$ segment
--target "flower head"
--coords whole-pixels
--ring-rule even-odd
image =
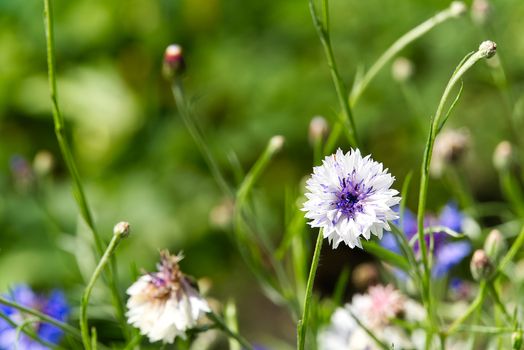
[[[56,290],[51,292],[49,296],[39,295],[35,293],[26,285],[17,285],[9,294],[5,295],[6,299],[17,303],[23,306],[37,310],[60,321],[66,321],[69,314],[70,310],[64,295],[61,291]],[[22,333],[19,336],[17,329],[10,324],[5,319],[0,319],[0,349],[17,349],[44,350],[49,348]],[[55,326],[35,320],[27,326],[38,336],[38,338],[52,344],[58,344],[63,336],[63,331]],[[12,307],[4,305],[0,305],[0,312],[16,324],[19,325],[33,316],[27,315]]]
[[[322,228],[324,237],[329,239],[335,249],[342,241],[352,248],[356,246],[361,247],[360,238],[370,239],[372,233],[381,239],[384,229],[389,230],[388,221],[398,217],[391,207],[399,203],[398,191],[390,188],[395,178],[389,174],[382,164],[372,160],[370,156],[362,157],[359,150],[351,150],[345,154],[339,148],[336,153],[325,158],[322,165],[314,168],[312,176],[306,183],[307,192],[306,194],[307,200],[302,210],[306,212],[305,217],[311,220],[308,224],[312,227]]]
[[[158,272],[143,274],[127,291],[130,297],[127,303],[128,310],[127,315],[129,323],[138,328],[142,334],[147,335],[152,342],[161,341],[172,344],[177,335],[185,339],[187,330],[196,326],[199,318],[202,314],[210,311],[209,307],[189,278],[182,273],[178,264],[183,259],[182,255],[170,255],[168,251],[161,251],[161,261],[157,266]]]
[[[364,294],[358,294],[353,297],[351,309],[353,313],[359,316],[369,327],[373,328],[383,326],[388,324],[390,320],[400,314],[404,308],[405,297],[391,285],[384,286],[382,285],[377,285],[369,288],[368,293]]]

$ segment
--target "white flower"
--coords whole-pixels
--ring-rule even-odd
[[[161,262],[157,265],[158,271],[154,273],[144,274],[132,285],[128,288],[127,293],[130,297],[127,303],[128,310],[127,315],[129,323],[138,328],[143,335],[147,335],[151,342],[160,341],[167,343],[173,343],[176,336],[186,339],[186,330],[196,326],[199,318],[203,313],[211,312],[207,302],[201,297],[196,288],[192,286],[191,282],[180,270],[178,263],[184,257],[180,255],[172,256],[166,251],[161,251]]]
[[[369,289],[368,293],[361,295],[355,295],[351,303],[335,310],[331,318],[331,323],[318,334],[318,345],[320,350],[380,350],[381,348],[360,324],[364,326],[385,344],[395,349],[423,349],[417,346],[416,340],[403,329],[390,322],[393,318],[402,317],[409,322],[422,322],[426,317],[425,311],[421,305],[414,301],[407,298],[391,286],[377,285]]]
[[[361,247],[360,238],[370,239],[371,233],[381,238],[384,229],[391,230],[387,220],[393,220],[399,218],[391,208],[399,203],[398,191],[390,188],[395,178],[389,174],[387,169],[383,170],[383,165],[371,159],[370,156],[362,157],[358,149],[352,150],[345,154],[339,148],[335,154],[326,157],[322,165],[314,168],[311,178],[307,181],[306,186],[309,192],[305,194],[308,199],[304,205],[305,217],[312,220],[308,224],[313,227],[322,228],[324,237],[330,241],[335,249],[342,241],[352,248],[356,246]]]

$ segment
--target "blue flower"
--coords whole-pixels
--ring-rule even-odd
[[[439,278],[444,276],[453,267],[462,261],[471,251],[471,245],[467,240],[457,241],[451,241],[446,233],[442,232],[433,232],[434,244],[434,257],[432,273],[434,277]],[[448,203],[441,211],[440,215],[437,217],[430,215],[425,216],[425,227],[438,226],[443,226],[460,233],[464,216],[458,209],[456,203]],[[402,226],[401,228],[409,241],[417,234],[417,223],[416,216],[407,209],[403,215]],[[394,236],[391,232],[384,233],[384,237],[381,241],[382,246],[396,253],[400,253],[400,249]],[[420,254],[418,242],[414,246],[414,250],[415,254]],[[425,242],[429,245],[429,237],[427,237]]]
[[[61,291],[55,290],[47,297],[34,293],[27,285],[17,285],[9,294],[4,296],[8,300],[13,301],[23,306],[37,310],[58,320],[65,322],[70,312],[65,296]],[[17,337],[17,329],[2,318],[0,321],[0,349],[5,350],[17,349],[22,350],[44,350],[50,349],[22,333]],[[26,327],[30,327],[41,340],[54,344],[58,344],[63,336],[63,331],[55,326],[41,322],[32,322]],[[0,312],[18,325],[22,323],[32,316],[24,314],[12,307],[0,304]]]

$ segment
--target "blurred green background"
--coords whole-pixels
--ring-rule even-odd
[[[213,0],[58,0],[54,1],[59,97],[78,164],[100,230],[108,240],[115,222],[126,220],[132,224],[133,235],[120,246],[118,256],[122,289],[129,285],[136,269],[153,269],[160,248],[186,252],[182,267],[193,276],[208,277],[212,284],[209,295],[221,300],[236,299],[241,325],[247,336],[261,342],[268,337],[294,339],[294,328],[286,312],[265,299],[227,236],[227,210],[216,210],[224,199],[177,113],[168,85],[160,75],[164,47],[173,42],[183,45],[187,65],[186,86],[211,149],[234,185],[230,156],[235,153],[243,169],[249,169],[273,134],[285,135],[286,143],[257,186],[256,195],[264,207],[262,220],[278,242],[283,232],[284,190],[299,191],[302,178],[311,172],[313,153],[308,140],[308,124],[314,115],[323,115],[331,122],[335,121],[338,104],[321,47],[311,21],[306,0],[269,1]],[[92,270],[88,233],[78,222],[78,213],[70,191],[70,179],[63,164],[54,135],[47,82],[42,1],[0,0],[0,291],[19,281],[41,288],[64,287],[71,291],[72,303],[83,285],[82,275]],[[392,78],[389,63],[372,82],[354,111],[363,150],[385,164],[397,178],[397,190],[410,170],[418,171],[429,121],[449,77],[462,57],[487,38],[494,40],[509,84],[505,87],[496,84],[500,71],[482,62],[464,77],[464,93],[447,127],[468,127],[473,141],[467,159],[460,169],[478,201],[494,201],[501,197],[491,159],[496,144],[506,138],[518,144],[524,111],[524,2],[517,0],[492,1],[492,14],[483,26],[473,22],[469,13],[462,18],[445,22],[401,53],[415,64],[414,76],[402,86]],[[332,41],[344,80],[350,87],[359,66],[366,68],[399,36],[450,4],[446,1],[390,0],[332,0]],[[335,252],[326,249],[318,287],[330,291],[343,264],[351,266],[353,258],[366,259],[362,252],[343,250]],[[436,210],[453,195],[439,180],[431,183],[429,208]],[[50,173],[41,176],[25,171],[23,158],[30,166],[38,153],[42,170],[49,155],[55,160]],[[415,209],[415,192],[407,204]],[[344,139],[338,144],[347,150]]]

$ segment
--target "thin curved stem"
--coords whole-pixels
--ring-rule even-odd
[[[323,47],[337,95],[342,114],[339,114],[340,122],[345,126],[344,131],[346,132],[349,142],[352,147],[358,147],[358,141],[354,119],[351,107],[347,98],[347,89],[338,70],[331,43],[329,32],[328,0],[322,0],[323,18],[324,23],[320,20],[313,0],[309,0],[309,7],[312,19]]]
[[[487,286],[485,281],[481,282],[477,296],[464,313],[457,319],[451,324],[445,333],[447,336],[451,335],[456,332],[463,322],[467,320],[476,310],[480,306],[484,300],[486,293]]]
[[[87,308],[92,290],[94,286],[96,281],[102,272],[104,268],[110,261],[110,259],[117,247],[123,237],[121,234],[114,234],[105,252],[92,275],[88,284],[83,294],[81,302],[80,313],[80,325],[82,340],[84,346],[87,350],[91,350],[91,340],[89,335],[87,315]]]
[[[306,291],[304,301],[303,313],[301,318],[298,322],[297,327],[297,345],[298,350],[304,350],[305,348],[306,335],[310,312],[309,312],[312,295],[313,286],[319,262],[321,250],[324,238],[322,230],[319,231],[317,239],[313,257],[311,264],[309,275],[306,286]]]
[[[424,228],[425,211],[429,182],[429,171],[435,139],[447,119],[447,113],[444,117],[444,110],[452,90],[461,77],[479,60],[493,54],[479,47],[479,50],[466,56],[461,62],[451,77],[445,89],[441,98],[435,114],[432,119],[421,167],[421,175],[417,216],[418,238],[424,270],[424,275],[422,281],[422,285],[424,293],[423,297],[428,311],[430,322],[435,330],[437,322],[434,305],[434,301],[431,295],[432,291],[431,284],[431,264],[430,264],[432,251],[428,252],[427,246],[425,241]],[[431,341],[432,335],[428,334],[427,342]],[[433,234],[431,231],[429,235],[431,241]]]
[[[60,150],[69,173],[72,179],[73,194],[82,217],[92,233],[97,254],[101,256],[103,252],[103,242],[98,232],[91,212],[88,203],[82,183],[80,179],[80,175],[74,159],[72,151],[66,136],[64,119],[58,104],[58,96],[56,78],[56,72],[54,34],[53,9],[51,0],[44,0],[44,16],[46,40],[49,88],[52,105],[52,112],[55,130],[55,133]],[[125,333],[127,324],[125,320],[123,302],[120,296],[116,282],[116,268],[112,266],[107,273],[107,278],[110,288],[117,317],[123,328]]]
[[[377,60],[364,75],[360,81],[355,85],[351,92],[349,100],[351,106],[354,106],[362,94],[369,84],[381,69],[394,57],[402,50],[411,43],[422,36],[441,23],[442,23],[451,18],[457,18],[457,11],[450,6],[450,7],[438,13],[409,31],[394,42]]]

